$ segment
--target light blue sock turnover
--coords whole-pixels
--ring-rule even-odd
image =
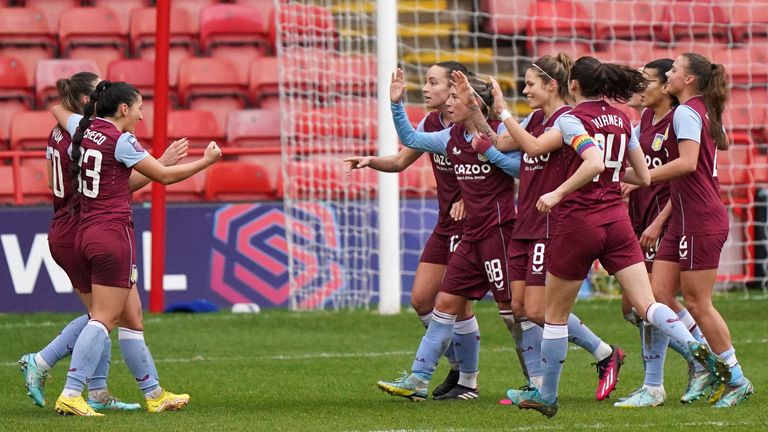
[[[81,393],[86,383],[91,379],[98,364],[105,346],[105,342],[109,337],[109,333],[105,326],[99,321],[91,320],[80,333],[73,350],[70,366],[64,388],[68,396]]]
[[[429,382],[437,366],[439,358],[443,355],[450,343],[453,335],[456,316],[441,312],[436,309],[433,312],[433,316],[426,333],[423,337],[416,354],[412,367],[413,374],[423,381]]]
[[[650,305],[646,312],[646,319],[661,331],[671,338],[682,345],[687,347],[689,342],[694,342],[695,339],[688,330],[677,315],[667,306],[657,302]]]
[[[86,314],[78,317],[69,322],[55,338],[45,347],[36,354],[41,357],[47,367],[41,367],[45,370],[54,366],[57,362],[66,357],[71,355],[75,344],[81,332],[86,327],[90,317]],[[38,360],[38,366],[43,366],[40,363]]]
[[[543,332],[542,353],[543,383],[539,390],[542,400],[547,403],[553,403],[557,400],[559,381],[565,359],[566,359],[568,346],[568,324],[556,325],[545,323]]]
[[[543,328],[532,321],[527,320],[521,322],[522,332],[522,337],[521,350],[525,363],[529,378],[537,377],[541,377],[543,373],[541,361],[541,349],[543,334]]]
[[[159,387],[159,378],[150,352],[145,343],[143,332],[122,327],[119,327],[118,334],[118,338],[122,354],[126,364],[134,377],[140,389],[146,394],[151,392]]]
[[[645,365],[645,375],[644,384],[653,387],[659,387],[663,385],[664,365],[669,338],[665,333],[649,323],[643,323],[644,330],[643,357]]]
[[[98,364],[88,384],[89,392],[107,388],[107,379],[111,363],[111,350],[112,346],[111,339],[108,337],[105,341],[103,350]]]

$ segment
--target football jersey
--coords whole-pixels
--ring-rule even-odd
[[[438,214],[438,221],[433,231],[438,234],[447,235],[452,235],[461,231],[462,221],[454,221],[450,215],[450,211],[454,203],[461,199],[460,188],[449,159],[445,155],[429,153],[428,156],[430,159],[437,186]],[[422,121],[419,129],[425,132],[435,132],[443,130],[450,126],[444,125],[441,119],[440,111],[433,111],[426,116]]]
[[[638,138],[649,170],[665,165],[669,161],[678,157],[677,150],[677,141],[672,122],[674,108],[655,123],[653,123],[655,112],[649,108],[643,111],[639,125],[635,130],[639,130]],[[636,233],[640,234],[649,226],[667,204],[669,197],[669,182],[660,182],[646,187],[642,187],[631,192],[629,200],[629,212],[633,227]]]
[[[696,171],[670,181],[670,198],[672,202],[672,214],[668,230],[676,235],[701,235],[727,233],[729,225],[726,209],[720,198],[716,164],[716,145],[709,133],[709,120],[702,96],[696,96],[676,108],[673,120],[673,126],[678,141],[685,140],[692,140],[699,143],[699,151]]]
[[[549,213],[540,213],[535,206],[541,196],[556,189],[564,180],[564,172],[562,164],[562,149],[551,152],[534,158],[524,153],[522,157],[517,207],[518,211],[517,219],[513,233],[513,239],[538,239],[551,238],[553,233]],[[561,115],[571,110],[571,106],[563,106],[554,112],[551,117],[547,118],[542,110],[537,110],[530,114],[523,122],[524,129],[537,138],[550,129]]]
[[[85,132],[81,145],[80,174],[80,223],[82,228],[92,223],[109,221],[132,222],[130,200],[129,178],[134,165],[149,155],[141,146],[133,134],[119,131],[114,124],[105,119],[95,118]],[[68,123],[68,129],[71,133],[75,128],[74,120],[82,117],[74,114]]]
[[[482,154],[476,152],[467,136],[465,127],[459,124],[452,127],[449,140],[446,149],[446,153],[451,163],[463,197],[466,215],[462,240],[468,242],[480,240],[486,238],[490,235],[490,231],[505,223],[516,219],[515,200],[515,178],[507,174],[501,169],[492,163]],[[492,120],[489,124],[494,130],[499,130],[500,123]]]
[[[53,244],[66,246],[74,244],[75,234],[78,228],[79,216],[79,201],[73,193],[72,178],[70,174],[71,160],[68,151],[71,141],[71,135],[57,125],[50,133],[46,150],[47,163],[51,164],[52,172],[53,207],[54,214],[48,236],[48,241]]]
[[[574,148],[583,136],[564,130],[563,125],[575,118],[602,152],[605,164],[605,170],[588,183],[564,197],[552,210],[559,234],[579,231],[583,225],[600,226],[624,219],[629,220],[627,208],[623,204],[620,182],[624,172],[626,155],[631,139],[631,123],[625,114],[602,100],[589,100],[580,103],[567,114],[560,116],[555,126],[563,133],[564,142],[562,158],[565,170],[564,179],[571,178],[583,161]]]

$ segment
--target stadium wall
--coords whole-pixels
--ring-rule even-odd
[[[168,206],[166,241],[166,307],[203,298],[227,310],[233,303],[256,303],[261,307],[287,307],[289,297],[288,259],[284,212],[282,202]],[[48,311],[67,312],[81,311],[82,307],[66,276],[50,256],[46,237],[51,218],[50,207],[0,208],[0,313]],[[334,204],[307,203],[300,209],[304,214],[294,224],[295,246],[309,239],[325,245],[326,251],[309,250],[293,254],[302,276],[298,280],[317,291],[317,295],[307,299],[321,306],[333,296],[343,296],[348,273],[376,269],[379,261],[375,251],[352,261],[355,265],[344,267],[341,257],[356,239],[346,238],[337,221],[337,209]],[[134,208],[140,292],[144,306],[148,304],[149,265],[150,255],[149,208],[138,206]],[[416,228],[435,222],[412,218],[402,221],[407,232],[415,233],[404,237],[407,250],[418,251],[427,239],[418,237],[429,233]],[[403,287],[410,287],[419,256],[413,252],[403,257]],[[405,200],[400,203],[405,212],[410,208],[423,209],[423,200]],[[372,292],[378,293],[378,278],[370,278]],[[402,301],[409,302],[410,292],[403,292]],[[432,200],[427,205],[436,208],[437,204]]]

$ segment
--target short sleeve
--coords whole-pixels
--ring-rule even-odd
[[[640,132],[640,128],[639,125],[633,128],[630,137],[628,145],[628,150],[632,150],[638,147],[640,147],[639,136]]]
[[[496,132],[497,134],[501,134],[508,131],[507,130],[507,129],[503,122],[500,122],[498,126]]]
[[[425,116],[419,123],[416,128],[416,131],[419,132],[425,132],[424,126],[427,118],[427,116]]]
[[[67,132],[71,135],[69,136],[74,136],[74,135],[83,116],[79,114],[73,114],[68,118],[67,123],[67,128],[66,126]]]
[[[127,167],[130,168],[147,157],[149,153],[145,151],[139,143],[137,139],[133,134],[126,132],[120,136],[117,142],[115,152],[115,159],[123,164]]]
[[[571,145],[572,141],[576,138],[583,135],[588,135],[581,121],[571,114],[563,114],[555,122],[553,128],[561,132],[565,145]]]
[[[678,141],[685,140],[692,140],[700,144],[702,128],[702,120],[699,114],[689,106],[685,105],[679,105],[675,111],[673,117],[673,127]]]
[[[520,126],[524,129],[528,126],[532,117],[533,113],[532,113],[527,116],[520,122]]]

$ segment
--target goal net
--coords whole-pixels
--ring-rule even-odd
[[[529,111],[521,92],[524,71],[536,57],[563,51],[575,58],[586,55],[639,67],[652,60],[694,51],[725,65],[732,93],[724,119],[733,147],[717,154],[722,201],[728,206],[732,228],[721,258],[718,280],[724,286],[753,284],[768,290],[768,267],[766,256],[768,185],[768,135],[767,123],[768,75],[764,67],[768,56],[768,0],[582,0],[392,0],[392,6],[397,8],[397,57],[409,83],[405,106],[414,125],[426,114],[420,93],[426,68],[439,61],[458,60],[477,73],[495,76],[519,116]],[[305,0],[285,2],[277,0],[277,50],[281,72],[280,99],[282,114],[283,184],[290,266],[291,306],[296,309],[366,307],[378,302],[379,287],[378,181],[378,173],[367,169],[344,173],[343,157],[354,155],[375,155],[377,151],[376,2],[369,0]],[[435,183],[427,156],[423,156],[399,176],[400,255],[403,304],[407,302],[420,252],[436,221]],[[639,115],[622,105],[635,122]]]

